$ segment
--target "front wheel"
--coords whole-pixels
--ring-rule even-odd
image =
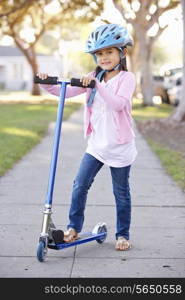
[[[41,240],[38,245],[37,252],[37,257],[40,262],[42,262],[46,259],[47,251],[46,243],[45,242]]]
[[[98,234],[103,233],[105,234],[95,240],[100,244],[104,242],[107,236],[107,227],[105,223],[98,223],[94,228],[92,232],[94,234]]]

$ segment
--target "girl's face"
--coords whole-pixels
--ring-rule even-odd
[[[118,49],[113,47],[111,48],[101,49],[95,53],[97,60],[97,64],[104,70],[110,70],[114,68],[118,63],[119,65],[120,59],[120,53]]]

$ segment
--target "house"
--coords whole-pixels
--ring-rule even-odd
[[[18,48],[10,46],[0,46],[0,89],[17,90],[31,90],[32,84],[33,79],[32,70],[26,58]],[[48,73],[52,76],[61,76],[62,72],[62,58],[58,56],[46,55],[41,54],[37,54],[37,62],[39,67],[39,71]]]

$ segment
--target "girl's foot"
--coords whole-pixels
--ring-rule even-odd
[[[131,247],[130,242],[126,239],[125,238],[120,236],[120,238],[119,236],[116,242],[115,249],[118,250],[122,251],[129,250]]]
[[[74,241],[79,238],[79,236],[75,229],[71,228],[68,229],[68,230],[64,232],[64,242],[69,243]]]

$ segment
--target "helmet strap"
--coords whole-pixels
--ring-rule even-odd
[[[126,57],[125,56],[123,53],[123,49],[122,48],[118,48],[120,52],[120,60],[119,64],[118,64],[113,68],[110,70],[106,70],[106,72],[111,72],[117,70],[118,70],[121,65],[121,60]]]
[[[119,69],[119,68],[121,64],[120,63],[118,64],[113,68],[110,70],[106,70],[106,72],[111,72]]]

